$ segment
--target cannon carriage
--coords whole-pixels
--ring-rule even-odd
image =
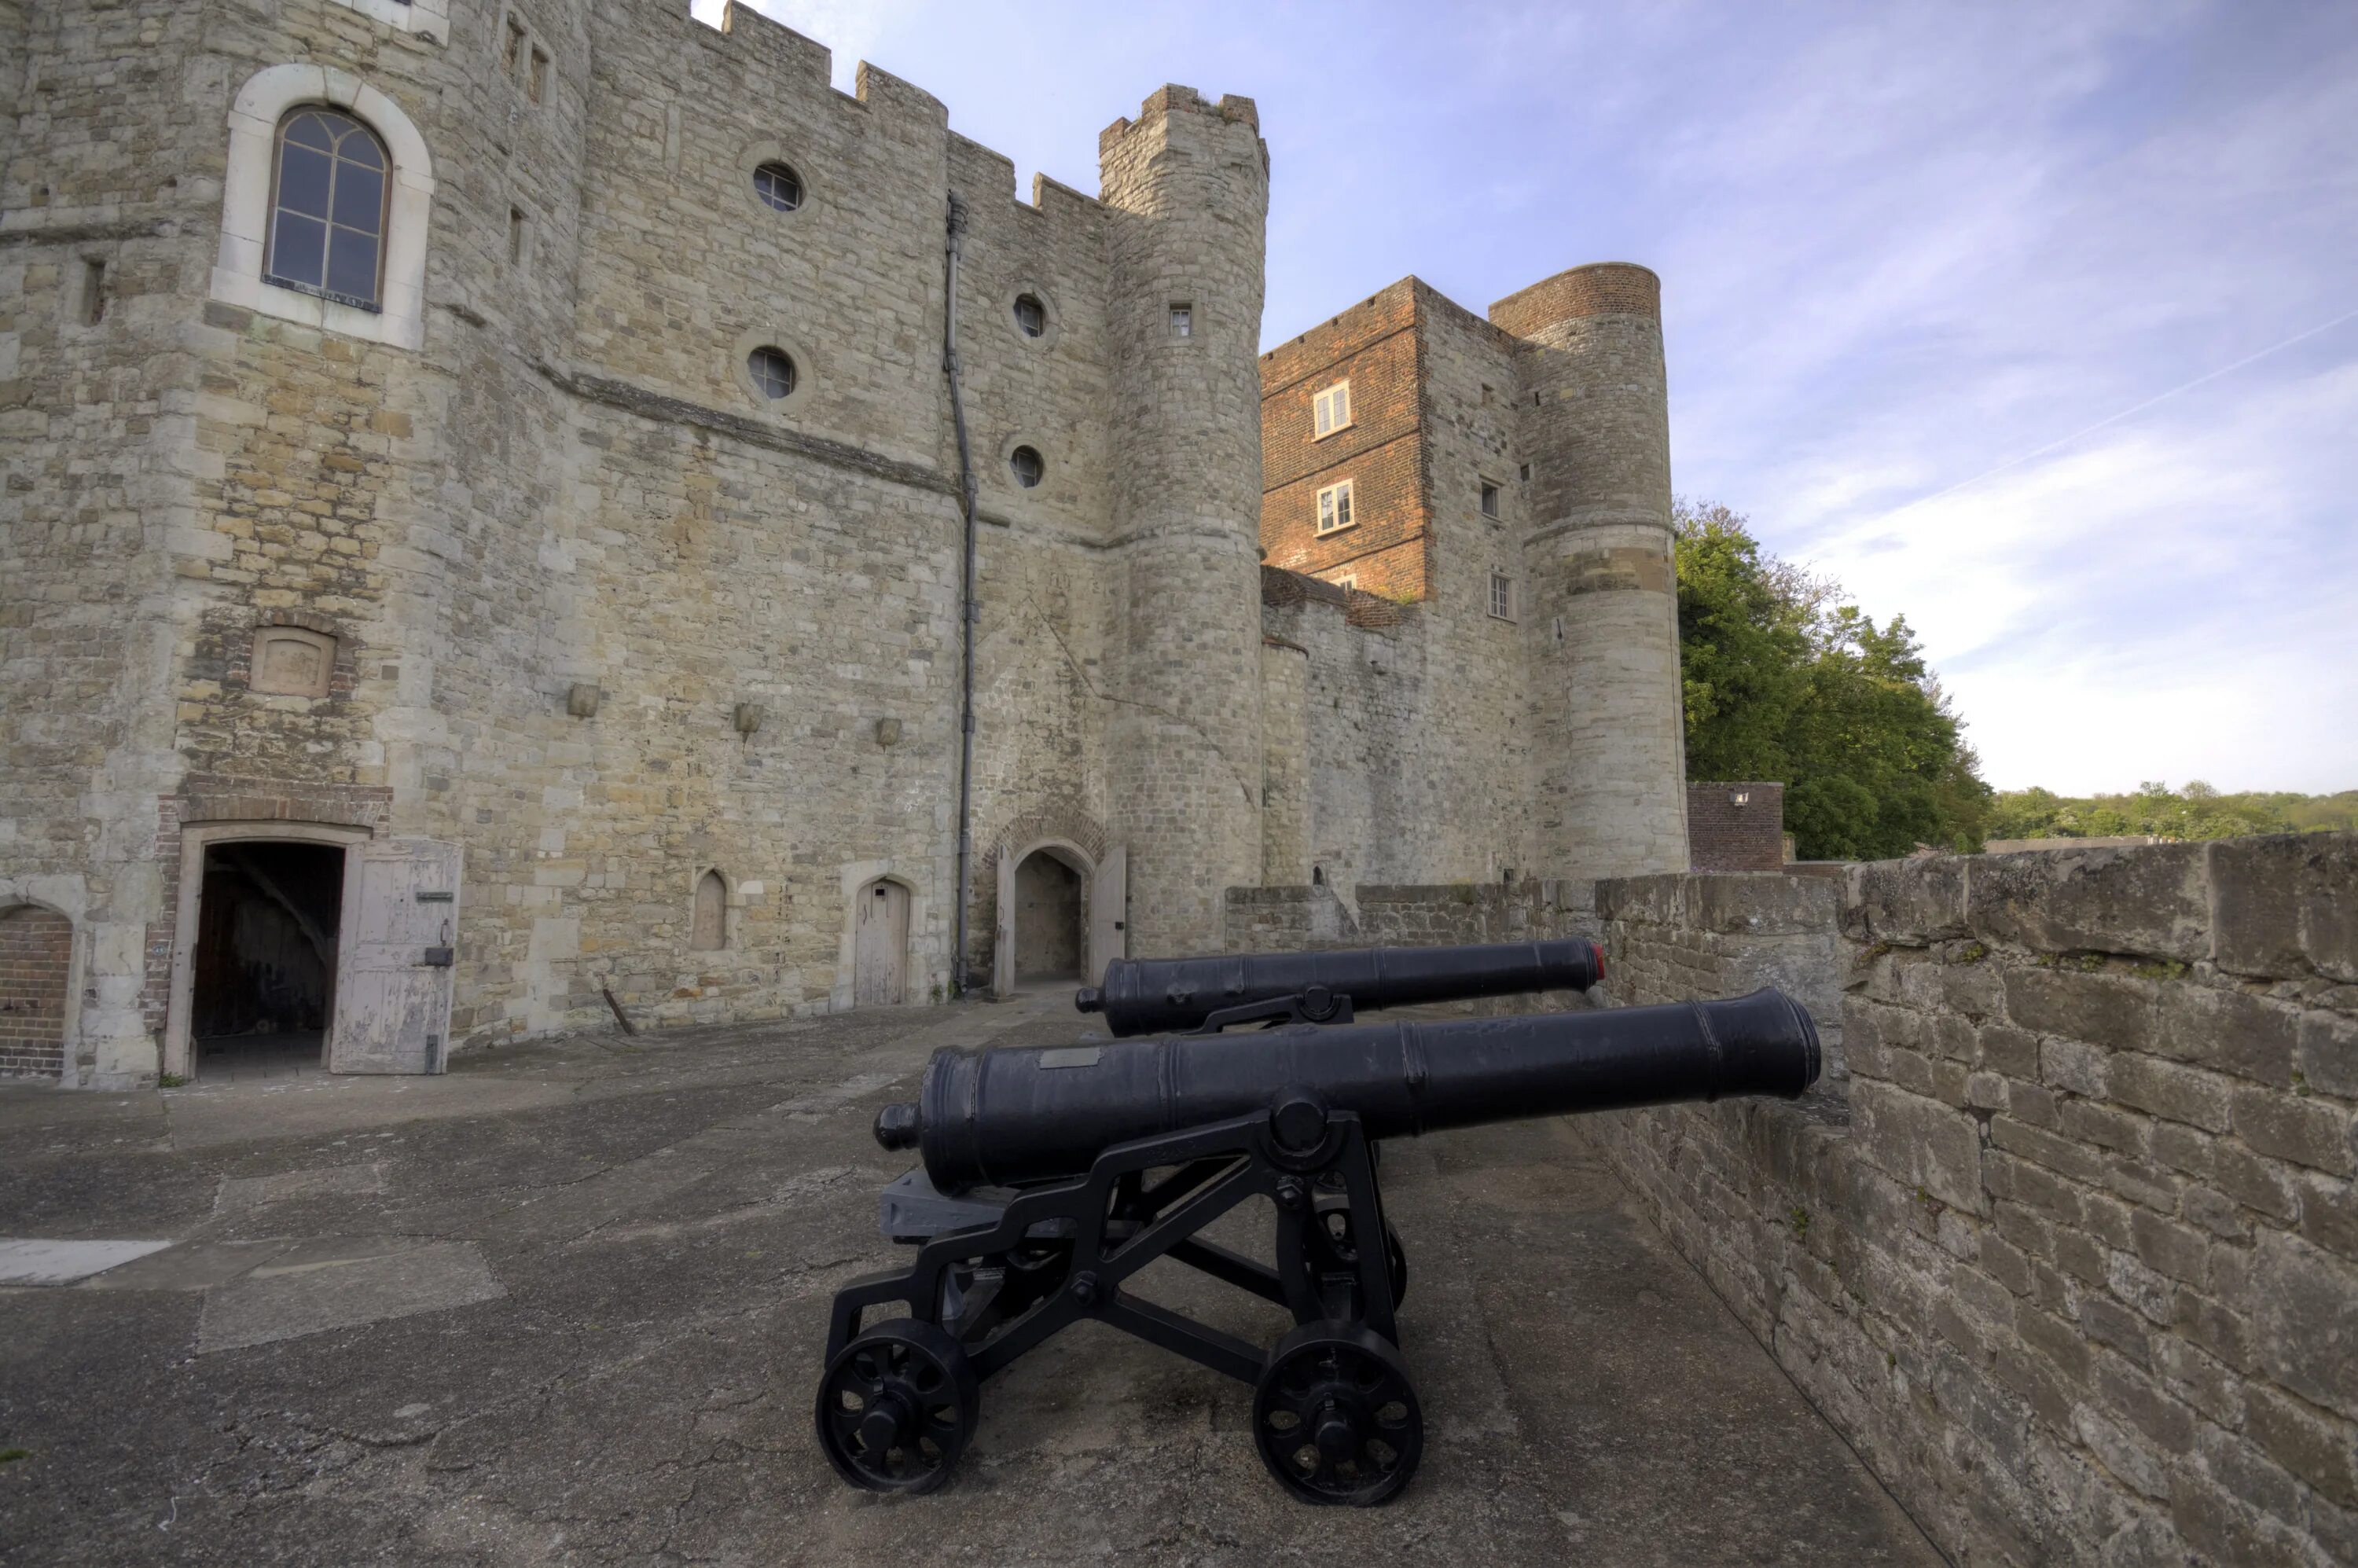
[[[886,1107],[875,1122],[880,1145],[921,1152],[923,1163],[885,1188],[879,1212],[884,1234],[917,1248],[913,1263],[851,1281],[835,1297],[815,1416],[819,1444],[846,1482],[875,1491],[927,1491],[946,1479],[973,1434],[981,1383],[1072,1323],[1094,1318],[1251,1386],[1253,1436],[1264,1465],[1291,1495],[1307,1503],[1370,1506],[1392,1497],[1415,1471],[1422,1450],[1422,1414],[1398,1340],[1408,1260],[1383,1211],[1377,1149],[1384,1140],[1512,1119],[1737,1095],[1798,1096],[1818,1076],[1819,1042],[1806,1011],[1772,989],[1726,1000],[1510,1018],[1287,1027],[1242,1036],[1209,1034],[935,1054],[916,1102]],[[1285,1310],[1294,1325],[1271,1346],[1256,1345],[1152,1302],[1127,1288],[1141,1269],[1164,1257]],[[1208,1240],[1207,1227],[1252,1197],[1267,1198],[1275,1217],[1266,1260]],[[898,1306],[907,1314],[870,1322],[871,1312]]]

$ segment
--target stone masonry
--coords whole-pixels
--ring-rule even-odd
[[[1668,876],[1603,883],[1598,897],[1615,1000],[1634,1003],[1743,989],[1790,968],[1808,926],[1832,946],[1848,1069],[1798,1102],[1673,1108],[1581,1120],[1657,1220],[1944,1550],[1959,1563],[2322,1564],[2358,1561],[2358,851],[2352,835],[2316,835],[1974,858],[1932,857],[1855,866],[1840,883],[1771,876]]]
[[[98,7],[0,5],[0,912],[38,905],[68,919],[76,989],[59,1073],[81,1085],[148,1082],[185,1019],[184,854],[222,836],[434,841],[458,856],[450,1038],[460,1048],[610,1022],[606,993],[644,1023],[776,1017],[853,1004],[858,909],[897,889],[908,999],[946,995],[956,964],[962,483],[943,362],[948,208],[965,211],[958,348],[979,496],[969,974],[990,972],[1000,866],[1051,851],[1081,873],[1088,924],[1146,955],[1218,946],[1231,886],[1476,881],[1680,866],[1675,655],[1658,644],[1665,585],[1643,562],[1551,586],[1566,529],[1610,515],[1615,549],[1660,552],[1667,522],[1656,298],[1642,269],[1584,269],[1517,297],[1515,319],[1493,326],[1411,283],[1421,517],[1434,555],[1418,600],[1274,593],[1261,570],[1264,389],[1257,357],[1269,168],[1252,103],[1165,87],[1103,134],[1097,198],[1041,179],[1018,200],[1009,160],[952,132],[942,103],[872,67],[837,92],[827,49],[739,5],[706,27],[677,0],[125,0]],[[369,309],[268,284],[265,242],[278,125],[320,104],[358,118],[393,160],[381,302]],[[315,650],[316,683],[265,680],[265,645]],[[694,891],[719,879],[721,946],[697,945]],[[766,348],[795,366],[793,389],[769,397],[748,366]],[[762,167],[791,168],[800,198],[783,211],[754,189]],[[1480,515],[1476,472],[1507,481],[1502,517]],[[1520,584],[1512,614],[1488,613],[1492,572]]]

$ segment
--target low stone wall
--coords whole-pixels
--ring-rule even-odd
[[[1358,885],[1349,904],[1326,884],[1227,889],[1225,913],[1226,947],[1230,952],[1286,951],[1379,946],[1438,946],[1597,935],[1593,882],[1531,880],[1510,884]]]
[[[1960,1563],[2358,1563],[2358,837],[2315,836],[1886,862],[1852,867],[1839,885],[1834,966],[1851,1076],[1796,1102],[1670,1108],[1579,1120],[1659,1223],[1944,1550]],[[1748,878],[1690,876],[1599,884],[1615,1000],[1639,1002],[1752,986],[1804,951]]]
[[[1832,881],[1764,872],[1736,874],[1668,874],[1607,881],[1597,884],[1596,913],[1607,954],[1606,992],[1617,1003],[1736,996],[1767,986],[1776,986],[1803,1003],[1819,1025],[1828,1058],[1823,1083],[1838,1084],[1846,1075],[1842,1050],[1841,990],[1836,979],[1838,888]]]

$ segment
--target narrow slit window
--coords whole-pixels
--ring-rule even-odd
[[[507,16],[502,63],[503,73],[513,81],[516,77],[523,57],[526,30],[523,23],[512,13]]]
[[[82,287],[80,304],[80,319],[84,325],[94,326],[101,324],[104,316],[107,301],[105,284],[106,264],[103,260],[92,259],[84,262]]]
[[[1323,535],[1353,526],[1353,482],[1347,480],[1319,490],[1316,496],[1316,533]]]
[[[328,108],[309,107],[295,112],[281,123],[265,281],[373,311],[381,309],[382,264],[390,179],[389,157],[373,133],[358,120]]]
[[[527,96],[532,103],[538,103],[543,101],[550,57],[541,49],[535,47],[531,49],[526,84]]]
[[[1530,463],[1520,464],[1519,477],[1521,481],[1526,482],[1531,481],[1532,470]]]
[[[1318,393],[1314,399],[1314,438],[1323,438],[1351,424],[1350,384],[1347,379]]]
[[[508,258],[511,265],[521,266],[526,259],[528,241],[529,220],[521,209],[512,208],[510,212]]]
[[[1489,580],[1489,612],[1492,617],[1511,622],[1516,618],[1515,580],[1504,574],[1493,571]]]

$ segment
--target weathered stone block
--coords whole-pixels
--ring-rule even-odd
[[[2039,1077],[2039,1040],[2034,1033],[2007,1024],[1984,1024],[1977,1033],[1977,1063],[1983,1067],[2017,1079],[2035,1080]]]
[[[1872,1162],[1904,1184],[1920,1189],[1942,1202],[1975,1214],[1986,1214],[1989,1201],[1982,1184],[1980,1128],[1974,1118],[1934,1100],[1875,1080],[1861,1078],[1855,1082],[1851,1104],[1861,1149]]]
[[[2358,1421],[2358,1268],[2296,1237],[2272,1231],[2262,1236],[2254,1254],[2255,1336],[2260,1361],[2279,1385],[2344,1417]]]
[[[2123,1054],[2113,1060],[2108,1072],[2111,1098],[2115,1101],[2168,1119],[2185,1123],[2213,1132],[2226,1131],[2230,1119],[2231,1082],[2217,1075],[2143,1055]]]
[[[2118,1050],[2149,1050],[2155,1035],[2157,987],[2152,981],[2112,973],[2025,968],[2008,971],[2006,986],[2008,1015],[2013,1023],[2046,1035],[2061,1035]]]
[[[2296,1065],[2305,1088],[2358,1100],[2358,1020],[2317,1009],[2300,1013],[2297,1027]]]
[[[2254,1151],[2344,1176],[2353,1170],[2352,1145],[2353,1123],[2351,1113],[2329,1102],[2299,1098],[2266,1089],[2243,1089],[2234,1096],[2232,1110],[2235,1134]]]
[[[2245,1432],[2277,1463],[2343,1506],[2358,1506],[2358,1444],[2346,1422],[2339,1422],[2306,1403],[2262,1385],[2250,1388],[2245,1396]]]
[[[2209,957],[2208,889],[2203,873],[2203,846],[2189,844],[2098,849],[2061,849],[1973,859],[1967,874],[1968,922],[1973,934],[2050,952],[2096,951],[2190,960]]]
[[[2153,1048],[2162,1054],[2282,1087],[2290,1087],[2300,1016],[2294,1008],[2266,999],[2213,987],[2181,984],[2164,988],[2159,1000],[2160,1027]]]
[[[1844,933],[1857,941],[1916,946],[1965,935],[1965,858],[1937,856],[1857,864],[1844,870],[1842,916]]]
[[[2080,1143],[2004,1115],[1991,1119],[1991,1141],[1996,1149],[2090,1185],[2101,1184],[2105,1171],[2102,1155]],[[2075,1218],[2078,1212],[2077,1190],[2066,1188],[2053,1193],[2037,1183],[2032,1173],[2017,1172],[2014,1176],[2017,1190],[2027,1195],[2024,1200]]]
[[[2358,981],[2358,834],[2278,835],[2208,844],[2217,964],[2230,973],[2291,978],[2310,969],[2343,982]]]

